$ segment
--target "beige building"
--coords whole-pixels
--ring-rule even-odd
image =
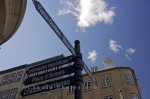
[[[112,68],[104,70],[98,71],[93,69],[93,74],[95,77],[97,81],[98,85],[96,87],[91,80],[88,76],[89,75],[84,75],[83,90],[83,99],[141,99],[141,95],[139,87],[138,81],[136,78],[134,70],[128,67],[114,67],[116,68]],[[72,86],[45,92],[40,93],[21,97],[20,92],[21,92],[23,88],[27,88],[27,87],[36,85],[47,82],[51,82],[51,80],[37,83],[30,85],[24,85],[23,82],[26,78],[26,74],[25,72],[29,67],[33,66],[37,66],[37,64],[44,64],[53,60],[58,59],[64,57],[61,55],[56,57],[48,59],[38,62],[32,64],[24,65],[13,68],[3,71],[0,72],[0,99],[74,99],[74,87]]]

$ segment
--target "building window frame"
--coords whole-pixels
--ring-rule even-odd
[[[21,81],[21,80],[23,76],[23,71],[20,71],[16,73],[16,78],[15,76],[14,82],[18,82]]]
[[[1,81],[1,85],[6,85],[9,78],[9,75],[4,75]]]
[[[130,85],[135,84],[135,82],[134,78],[132,74],[126,74],[125,76],[127,84]]]
[[[13,88],[15,89],[12,89],[10,94],[9,99],[15,99],[18,91],[18,88]]]
[[[85,80],[84,84],[83,88],[84,86],[84,91],[87,91],[92,90],[92,85],[91,81],[86,81]]]
[[[134,93],[130,93],[131,99],[139,99],[138,94]]]
[[[75,92],[75,86],[69,86],[68,89],[68,94],[74,94]]]
[[[106,76],[106,77],[101,78],[102,88],[106,88],[111,87],[111,84],[110,77]]]
[[[2,99],[3,93],[1,90],[0,95],[0,99]]]
[[[16,75],[16,73],[13,73],[9,75],[9,80],[8,78],[7,84],[13,83],[15,79]]]
[[[104,99],[113,99],[113,96],[111,95],[109,96],[104,96]]]
[[[10,95],[10,90],[6,90],[3,92],[2,99],[8,99]]]

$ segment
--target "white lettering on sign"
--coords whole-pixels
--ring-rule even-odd
[[[37,3],[37,7],[36,8],[44,19],[50,26],[61,40],[73,55],[75,55],[74,49],[70,43],[62,32],[55,23],[45,10],[40,3]]]
[[[72,84],[73,78],[71,77],[67,77],[69,78],[66,78],[54,81],[47,83],[34,86],[29,87],[22,90],[21,95],[24,96],[25,96],[38,93],[52,90],[64,87],[69,86]]]
[[[23,82],[26,86],[27,85],[39,82],[51,79],[63,76],[65,75],[74,73],[74,66],[72,65],[69,66],[61,68],[58,69],[53,71],[47,72],[45,74],[45,71],[42,71],[36,74],[40,74],[35,76],[34,75],[32,76],[33,75],[29,76],[31,75],[27,76],[27,79]]]
[[[52,73],[48,73],[47,75],[37,77],[33,77],[31,82],[37,82],[42,81],[46,79],[60,76],[65,74],[65,70],[63,70],[61,71]]]
[[[62,65],[73,61],[73,56],[69,56],[67,57],[66,57],[62,59],[56,60],[49,63],[38,65],[40,66],[37,66],[29,68],[29,70],[27,72],[30,78],[31,76],[32,78],[32,73],[35,73],[36,72],[35,76],[36,75],[37,75],[45,73],[51,70],[55,70],[55,68]]]

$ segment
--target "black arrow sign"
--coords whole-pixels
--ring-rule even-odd
[[[47,80],[58,77],[69,74],[74,73],[74,66],[70,65],[72,66],[68,66],[54,71],[49,72],[39,75],[38,75],[31,77],[27,78],[24,82],[25,85],[27,85],[39,82]]]
[[[22,90],[20,94],[22,95],[20,96],[25,96],[39,93],[48,91],[61,88],[64,87],[69,86],[74,84],[74,77],[68,77],[66,78],[62,78],[64,79],[57,80],[50,82],[42,84],[41,84],[34,86],[29,87]]]
[[[34,76],[35,75],[41,72],[41,71],[46,72],[48,69],[55,68],[62,65],[73,62],[74,60],[74,56],[72,55],[67,57],[66,57],[56,60],[46,63],[42,64],[29,68],[26,72],[28,75],[32,75],[34,72]]]
[[[65,45],[70,51],[74,56],[75,54],[74,49],[68,40],[59,28],[55,23],[53,20],[46,11],[43,7],[38,1],[34,0],[33,1],[33,2],[37,11],[39,12],[44,19],[53,30]]]

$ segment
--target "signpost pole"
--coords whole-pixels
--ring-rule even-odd
[[[84,64],[83,63],[82,59],[82,55],[80,51],[80,42],[81,41],[77,40],[75,42],[75,64],[74,62],[75,68],[75,76],[74,74],[75,78],[75,81],[76,79],[75,84],[75,99],[82,99],[82,87],[83,79],[82,72]]]

